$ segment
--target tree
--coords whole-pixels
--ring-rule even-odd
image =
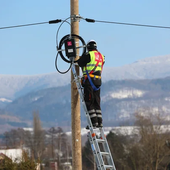
[[[37,160],[37,159],[41,159],[43,155],[43,154],[45,151],[45,133],[41,126],[41,124],[38,112],[34,112],[33,115],[33,132],[28,132],[30,131],[25,132],[26,143],[26,147],[27,145],[31,150],[32,157]]]
[[[125,146],[127,143],[127,137],[119,134],[119,133],[117,134],[110,131],[108,135],[106,136],[109,146],[114,162],[117,169],[127,169],[126,167],[125,160],[126,162],[125,157],[126,159],[125,150]]]
[[[3,140],[6,146],[6,147],[10,148],[14,148],[18,147],[23,143],[25,139],[24,140],[25,134],[25,133],[23,129],[21,128],[17,128],[19,129],[12,129],[8,132],[6,132],[2,135],[4,136]]]
[[[131,165],[132,169],[137,170],[158,170],[159,168],[164,169],[167,165],[163,164],[163,160],[168,156],[170,155],[170,151],[165,144],[166,141],[169,137],[169,133],[165,130],[166,126],[162,124],[164,124],[164,118],[160,113],[156,114],[151,113],[148,109],[148,111],[145,110],[145,115],[142,111],[142,113],[139,112],[135,114],[136,120],[136,124],[138,127],[139,136],[138,137],[138,142],[135,143],[129,147],[129,156],[128,154],[129,165]]]
[[[25,152],[23,152],[21,160],[17,160],[17,159],[13,161],[7,158],[4,159],[3,163],[1,163],[0,170],[36,170],[37,164],[38,163],[29,158],[28,154]]]
[[[89,140],[87,140],[84,147],[82,149],[82,161],[83,167],[82,165],[83,169],[84,170],[94,170],[92,169],[96,170],[95,167],[95,162],[91,147]]]
[[[62,128],[61,127],[55,128],[56,127],[51,127],[47,132],[49,136],[50,134],[50,139],[51,141],[49,142],[51,146],[50,148],[47,148],[51,150],[51,154],[50,154],[53,161],[57,159],[58,163],[58,169],[62,167],[61,163],[61,159],[64,160],[68,161],[68,157],[69,157],[71,153],[70,150],[71,150],[70,145],[68,141],[67,135],[64,133]]]
[[[143,110],[145,111],[135,113],[135,117],[136,119],[134,129],[134,133],[131,135],[122,135],[117,131],[113,133],[112,130],[106,137],[112,154],[116,169],[123,170],[168,170],[170,166],[170,162],[169,158],[170,154],[170,146],[169,129],[166,124],[168,123],[166,118],[163,114],[157,113],[158,114],[153,113],[149,110]],[[90,143],[87,141],[85,145],[82,149],[83,163],[83,170],[93,169],[93,155],[91,150]]]

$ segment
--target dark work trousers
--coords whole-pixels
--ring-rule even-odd
[[[92,124],[99,123],[97,124],[101,124],[102,122],[102,116],[100,104],[100,89],[96,91],[94,91],[91,85],[84,85],[84,97],[87,109],[89,113],[91,120]],[[96,87],[98,88],[97,85]]]

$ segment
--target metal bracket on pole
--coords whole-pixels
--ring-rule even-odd
[[[74,22],[78,22],[76,21],[80,22],[81,16],[79,15],[71,15],[71,20]]]

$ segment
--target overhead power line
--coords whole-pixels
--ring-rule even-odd
[[[37,25],[48,24],[46,23],[51,24],[57,23],[63,21],[59,19],[56,20],[53,20],[46,22],[33,23],[29,24],[17,25],[13,26],[1,27],[0,28],[1,29],[6,29],[19,27],[32,26]]]
[[[96,20],[92,19],[79,17],[81,19],[83,19],[87,21],[87,22],[91,22],[93,23],[97,22],[101,23],[114,24],[124,25],[133,26],[144,27],[157,28],[166,29],[170,29],[170,26],[153,25],[142,24],[130,23],[119,22],[109,21]],[[51,24],[53,24],[58,23],[62,21],[61,19],[55,19],[57,20],[53,20],[45,22],[33,23],[20,25],[8,26],[4,27],[0,27],[0,29],[7,29],[20,27],[31,26],[37,25],[48,24],[46,23]]]
[[[110,21],[103,21],[97,20],[86,18],[84,19],[88,22],[94,22],[92,23],[97,22],[103,23],[114,24],[127,25],[132,26],[147,27],[161,28],[166,29],[170,29],[170,27],[169,26],[165,26],[153,25],[140,24],[130,23],[114,22]]]
[[[10,26],[4,27],[0,27],[0,29],[6,29],[20,27],[31,26],[36,25],[45,24],[49,22],[39,22],[41,23],[36,23],[28,24],[20,25]]]

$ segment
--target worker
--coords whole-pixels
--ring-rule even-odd
[[[89,115],[90,116],[93,127],[94,128],[99,127],[103,127],[102,120],[102,115],[100,103],[100,87],[102,83],[101,78],[102,68],[103,70],[103,65],[105,61],[105,57],[97,50],[97,44],[94,39],[87,42],[87,48],[88,52],[82,55],[77,61],[79,66],[82,67],[83,74],[82,85],[84,88],[84,98]]]

